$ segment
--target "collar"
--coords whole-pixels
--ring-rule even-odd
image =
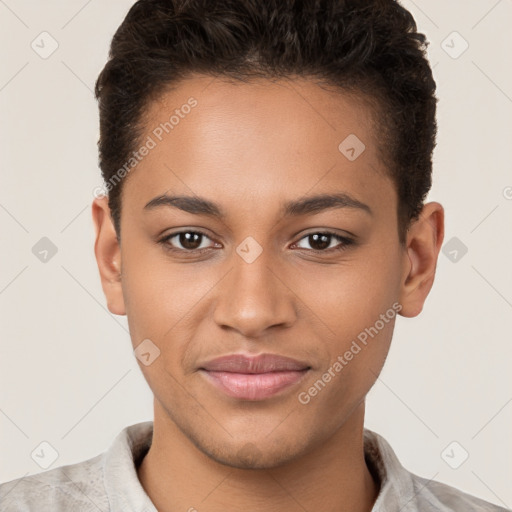
[[[112,512],[158,512],[139,480],[136,469],[151,446],[153,431],[153,420],[127,426],[119,433],[105,455],[103,462],[104,483]],[[412,476],[401,464],[388,442],[380,435],[370,430],[364,428],[364,450],[366,463],[374,476],[380,483],[380,490],[371,512],[382,512],[390,510],[389,504],[400,504],[402,512],[406,512],[409,508],[413,510],[416,501]]]

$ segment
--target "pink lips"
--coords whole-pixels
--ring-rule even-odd
[[[249,357],[242,354],[234,354],[215,359],[202,365],[200,369],[212,384],[229,396],[245,400],[260,400],[271,397],[286,388],[300,381],[310,368],[307,364],[287,357],[270,354],[263,354],[253,357]]]

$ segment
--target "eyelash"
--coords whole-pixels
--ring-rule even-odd
[[[352,239],[327,230],[328,231],[323,231],[311,232],[305,235],[294,244],[297,244],[302,240],[312,235],[318,234],[330,236],[341,242],[337,246],[322,250],[308,249],[301,248],[298,250],[304,250],[318,254],[322,254],[326,253],[329,254],[345,250],[350,246],[355,244],[355,241]],[[200,254],[213,248],[209,247],[200,249],[193,249],[189,250],[176,248],[170,245],[169,240],[183,233],[191,233],[198,234],[206,238],[210,238],[207,234],[199,230],[184,230],[176,232],[167,235],[158,241],[161,243],[167,251],[191,254]]]

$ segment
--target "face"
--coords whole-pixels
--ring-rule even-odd
[[[397,313],[410,302],[404,284],[413,266],[410,252],[398,243],[397,193],[379,157],[377,135],[368,107],[357,98],[324,89],[310,81],[259,81],[241,84],[196,75],[151,105],[145,120],[147,149],[123,185],[120,248],[109,233],[99,236],[98,247],[122,274],[118,282],[106,284],[103,265],[104,288],[111,312],[127,315],[134,349],[145,340],[146,364],[139,365],[155,396],[155,422],[172,422],[194,445],[214,460],[237,467],[275,467],[310,451],[332,437],[360,407],[385,362]],[[234,376],[205,369],[214,358],[235,354],[254,356],[264,353],[288,357],[299,362],[301,370],[276,372],[273,376]],[[106,207],[106,200],[97,200],[97,209]],[[173,113],[172,128],[165,124]]]

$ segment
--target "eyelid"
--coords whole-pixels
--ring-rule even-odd
[[[328,234],[345,238],[352,238],[355,242],[359,238],[357,235],[347,230],[338,228],[338,229],[334,228],[324,227],[314,227],[312,228],[307,228],[306,230],[300,231],[293,236],[295,237],[300,235],[301,239],[306,236],[317,233]]]

